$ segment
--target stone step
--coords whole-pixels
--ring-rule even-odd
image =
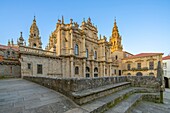
[[[129,111],[131,107],[135,105],[137,102],[142,100],[142,94],[140,93],[138,94],[134,94],[132,95],[127,99],[121,102],[112,108],[105,112],[106,113],[125,113]]]
[[[143,89],[144,88],[137,88],[131,87],[126,89],[125,89],[109,95],[101,98],[99,98],[91,102],[85,104],[81,106],[81,108],[86,110],[87,111],[91,113],[98,113],[103,112],[107,110],[111,107],[115,105],[121,101],[126,98],[130,95]]]
[[[131,83],[130,85],[130,82],[120,82],[122,83],[117,83],[109,85],[107,85],[91,89],[89,89],[81,91],[73,92],[72,95],[74,98],[73,100],[79,105],[81,105],[89,102],[102,97],[109,95],[113,93],[127,88],[130,87]]]

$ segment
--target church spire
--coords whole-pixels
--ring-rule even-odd
[[[112,50],[112,52],[117,51],[122,51],[123,49],[121,42],[121,36],[119,35],[118,26],[117,28],[116,17],[114,20],[114,26],[112,30],[112,35],[110,40],[112,44],[111,52]]]
[[[28,41],[29,41],[29,46],[32,47],[37,48],[41,48],[42,42],[41,44],[41,39],[39,35],[39,31],[38,27],[36,23],[36,19],[34,15],[34,17],[33,22],[30,28],[30,33]]]

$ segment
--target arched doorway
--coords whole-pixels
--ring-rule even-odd
[[[167,77],[164,77],[165,88],[169,88],[169,81]]]
[[[137,72],[136,75],[137,76],[141,76],[144,75],[140,72]]]
[[[90,77],[90,68],[88,67],[86,67],[86,77]]]

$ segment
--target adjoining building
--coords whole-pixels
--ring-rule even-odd
[[[162,58],[163,60],[163,72],[164,76],[165,86],[166,88],[170,88],[170,55],[166,56]]]
[[[8,46],[2,45],[0,45],[0,76],[5,76],[20,77],[21,75],[21,68],[20,70],[21,66],[20,68],[19,57],[18,46],[13,44],[13,39],[10,43],[10,41],[8,42]]]
[[[138,76],[147,75],[152,75],[156,76],[157,74],[157,69],[158,61],[161,61],[162,63],[162,57],[163,53],[142,53],[135,55],[125,58],[122,59],[123,67],[124,71],[123,69],[123,75],[134,75]]]

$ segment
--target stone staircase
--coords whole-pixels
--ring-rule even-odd
[[[160,98],[159,93],[156,93],[159,91],[160,85],[156,78],[153,76],[120,76],[110,77],[88,78],[64,78],[66,79],[60,78],[43,77],[31,76],[25,76],[24,78],[27,80],[32,81],[39,84],[52,89],[63,94],[73,100],[78,106],[65,112],[66,113],[105,113],[103,112],[110,113],[124,113],[131,112],[131,110],[139,101],[146,100],[144,101],[160,102]]]
[[[159,102],[159,94],[154,92],[152,89],[148,88],[135,87],[131,87],[130,83],[128,82],[120,82],[122,83],[117,83],[96,88],[85,90],[79,92],[75,92],[73,93],[75,102],[80,105],[80,108],[78,111],[73,110],[68,111],[65,113],[71,113],[74,111],[74,112],[79,113],[80,110],[81,108],[81,112],[80,113],[116,113],[125,113],[130,112],[130,111],[134,105],[136,105],[139,101],[143,100],[147,100],[157,102]]]

